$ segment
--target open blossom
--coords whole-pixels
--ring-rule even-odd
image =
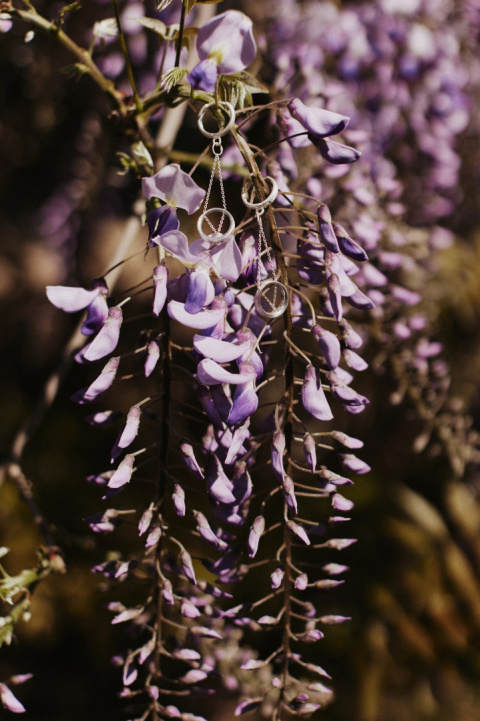
[[[209,92],[214,92],[218,73],[228,75],[242,71],[256,58],[256,45],[253,35],[253,28],[252,21],[244,14],[235,10],[230,10],[216,16],[207,22],[200,28],[197,38],[197,50],[200,62],[190,73],[186,79],[193,87]]]
[[[155,197],[165,201],[168,205],[174,208],[183,208],[190,214],[196,212],[202,203],[205,193],[205,191],[198,186],[188,174],[181,170],[179,164],[169,164],[153,176],[142,178],[142,188],[144,195],[148,198]],[[175,224],[172,215],[167,219],[162,215],[165,226],[172,229]],[[152,222],[153,237],[156,238],[155,232],[156,230],[155,226]]]
[[[51,303],[60,309],[68,313],[78,312],[80,310],[87,309],[87,317],[81,328],[83,335],[90,335],[98,331],[103,326],[108,314],[108,308],[106,299],[108,295],[108,287],[103,277],[92,281],[93,289],[90,291],[80,287],[54,286],[47,286],[46,290],[47,296]]]

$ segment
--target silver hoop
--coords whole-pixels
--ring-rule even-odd
[[[270,182],[273,188],[267,198],[262,201],[258,203],[253,203],[248,200],[247,195],[246,186],[246,182],[251,181],[252,176],[248,176],[244,178],[242,191],[241,196],[243,202],[248,208],[256,210],[262,209],[273,203],[277,197],[279,191],[277,182],[271,176],[267,176],[263,179]]]
[[[208,241],[213,244],[219,244],[228,238],[233,236],[233,232],[235,228],[235,220],[230,212],[223,208],[210,208],[202,213],[197,222],[197,230],[202,239]],[[205,220],[213,212],[221,213],[222,215],[227,217],[229,221],[229,225],[228,230],[224,233],[220,233],[213,229],[213,233],[209,235],[204,232],[202,227]]]
[[[219,101],[218,103],[214,102],[209,103],[203,106],[199,113],[197,121],[199,129],[203,135],[210,138],[221,137],[230,131],[235,122],[236,116],[235,110],[232,104],[226,101]],[[223,106],[228,110],[229,118],[227,125],[218,129],[217,131],[212,133],[205,130],[203,123],[203,118],[207,110],[213,106],[217,107],[219,106]]]
[[[284,284],[279,281],[271,279],[268,279],[259,284],[254,301],[255,307],[260,314],[269,318],[276,318],[283,314],[287,307],[288,303],[288,294],[287,289]],[[272,287],[274,291],[274,302],[272,303],[266,296],[266,291]],[[281,293],[280,304],[276,306],[276,297],[278,290]],[[264,307],[263,301],[267,302],[270,307],[270,310]]]

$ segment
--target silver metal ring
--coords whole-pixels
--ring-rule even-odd
[[[231,213],[223,208],[211,208],[202,213],[197,222],[197,230],[202,239],[208,241],[213,244],[217,244],[233,236],[233,232],[235,228],[235,221]],[[214,230],[210,235],[205,233],[203,230],[203,223],[208,216],[215,212],[220,213],[228,218],[229,222],[228,230],[224,233],[220,233]]]
[[[267,198],[260,202],[256,203],[250,202],[247,197],[247,191],[246,184],[250,181],[252,176],[248,176],[244,178],[242,191],[241,196],[243,202],[248,208],[256,210],[264,208],[273,203],[277,197],[279,191],[277,182],[271,176],[267,176],[263,179],[270,182],[273,188]]]
[[[219,101],[218,103],[214,102],[209,103],[203,106],[198,116],[198,121],[197,119],[198,126],[203,135],[210,138],[221,137],[230,131],[235,122],[236,116],[235,109],[232,104],[226,101]],[[205,130],[203,123],[203,118],[207,110],[213,106],[215,107],[222,106],[227,110],[228,110],[229,118],[227,125],[218,129],[217,131],[212,133]]]
[[[288,303],[288,294],[287,289],[284,284],[279,281],[271,279],[267,279],[259,284],[254,301],[255,307],[260,314],[269,318],[276,318],[283,314],[287,307]],[[266,297],[266,291],[272,288],[274,291],[274,304]],[[280,289],[281,297],[279,300],[279,305],[276,304],[276,294]],[[268,303],[270,309],[266,308],[264,303]]]

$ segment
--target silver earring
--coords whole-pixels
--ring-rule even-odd
[[[247,208],[254,210],[258,226],[258,234],[259,238],[258,245],[257,284],[257,289],[254,301],[255,307],[260,314],[269,318],[276,318],[283,314],[288,304],[288,290],[282,282],[273,278],[261,280],[260,258],[264,249],[270,265],[272,268],[272,257],[263,226],[262,217],[267,207],[274,202],[278,194],[278,185],[272,177],[268,176],[263,180],[271,186],[270,194],[262,201],[256,202],[252,199],[251,194],[255,195],[251,175],[244,179],[241,197],[243,202]]]
[[[198,232],[202,239],[213,245],[219,244],[233,235],[235,227],[235,221],[231,213],[227,210],[220,159],[223,152],[222,137],[231,130],[235,121],[235,108],[228,102],[219,100],[219,104],[212,102],[203,106],[198,117],[198,127],[202,134],[212,139],[212,150],[214,158],[209,184],[206,194],[202,213],[198,220],[197,226]],[[203,120],[205,114],[212,106],[224,108],[228,113],[228,120],[226,125],[220,127],[214,132],[205,131]],[[221,208],[208,208],[213,182],[216,174],[218,175],[222,204]],[[211,217],[214,213],[221,214],[219,225],[215,228]],[[223,225],[226,217],[228,221],[228,227],[224,232]]]

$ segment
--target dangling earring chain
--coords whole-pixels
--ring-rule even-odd
[[[227,209],[220,158],[223,152],[223,147],[221,137],[230,131],[235,121],[235,109],[231,104],[225,101],[220,101],[217,105],[226,108],[229,116],[228,123],[213,133],[206,131],[203,125],[203,118],[207,110],[213,106],[218,107],[214,102],[204,105],[198,116],[198,126],[203,135],[212,139],[212,150],[214,157],[209,183],[205,198],[203,212],[198,220],[197,227],[200,236],[205,240],[213,244],[217,244],[222,242],[233,235],[235,224],[234,218]],[[207,210],[214,179],[217,174],[219,181],[222,204],[222,208],[211,208]],[[214,213],[221,213],[218,228],[215,228],[209,217]],[[221,231],[226,216],[229,222],[229,226],[225,233]],[[205,222],[213,232],[209,233],[204,231],[203,226]]]
[[[258,226],[258,239],[257,286],[254,302],[257,310],[260,314],[270,318],[276,318],[283,314],[288,304],[288,293],[284,284],[274,278],[261,281],[261,257],[264,249],[273,274],[273,260],[264,230],[262,218],[266,207],[274,202],[278,194],[278,185],[272,177],[268,176],[263,180],[270,183],[272,188],[269,194],[264,200],[257,203],[250,201],[247,195],[247,186],[251,176],[244,181],[241,197],[244,204],[249,208],[254,210]]]

